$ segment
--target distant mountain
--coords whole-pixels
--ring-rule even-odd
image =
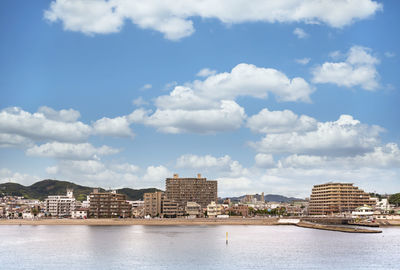
[[[268,194],[264,196],[264,200],[266,201],[281,202],[286,203],[294,201],[304,201],[304,199],[297,198],[291,197],[287,197],[280,195],[272,194]],[[239,201],[245,197],[245,195],[237,197],[230,197],[231,201]]]
[[[85,200],[87,195],[88,195],[93,191],[93,187],[82,186],[71,182],[47,179],[35,183],[30,186],[25,186],[15,183],[6,183],[0,184],[0,197],[8,195],[15,196],[24,196],[25,198],[34,199],[44,200],[49,195],[62,195],[66,194],[66,189],[71,187],[74,191],[74,195],[76,199],[81,201]],[[128,200],[139,200],[143,199],[143,194],[147,192],[154,192],[159,190],[155,188],[139,189],[138,190],[127,188],[117,189],[117,193],[124,194],[126,195]],[[99,191],[105,191],[105,189],[99,188]]]

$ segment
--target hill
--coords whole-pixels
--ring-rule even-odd
[[[0,184],[0,197],[8,195],[11,196],[24,196],[25,198],[34,199],[44,200],[48,195],[62,195],[66,194],[66,189],[71,187],[74,191],[74,195],[76,199],[81,201],[86,199],[86,196],[90,194],[93,190],[93,187],[82,186],[71,182],[47,179],[35,183],[29,186],[25,186],[15,183],[6,183]],[[143,194],[147,192],[154,192],[159,190],[155,188],[139,189],[123,188],[117,190],[117,193],[124,194],[126,195],[128,200],[139,200],[143,199]],[[99,191],[105,191],[105,189],[99,188]]]
[[[288,197],[280,195],[272,194],[268,194],[264,196],[264,200],[266,201],[287,203],[294,201],[304,201],[304,199],[296,198],[292,197]],[[245,195],[237,197],[230,197],[231,201],[239,201],[245,197]]]

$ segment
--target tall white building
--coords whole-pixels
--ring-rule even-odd
[[[48,196],[48,197],[45,201],[45,210],[48,215],[61,217],[64,216],[70,216],[72,211],[75,210],[76,201],[74,197],[73,196],[73,190],[71,189],[67,189],[67,194],[63,196],[64,195],[54,195]]]

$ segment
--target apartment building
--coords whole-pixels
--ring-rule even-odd
[[[48,197],[45,201],[44,205],[46,214],[55,217],[59,217],[70,216],[72,211],[75,210],[76,201],[73,195],[73,190],[71,189],[67,189],[67,194],[65,195],[54,195],[48,196]]]
[[[155,217],[157,216],[161,216],[162,212],[162,204],[163,192],[156,192],[152,193],[144,193],[144,215],[147,216]]]
[[[99,192],[98,189],[94,189],[94,191],[90,194],[90,198],[89,217],[92,218],[114,218],[123,217],[121,218],[131,217],[132,211],[132,206],[126,200],[126,196],[122,194],[118,194],[114,191],[110,192]]]
[[[179,178],[179,174],[174,174],[173,178],[166,178],[166,189],[165,194],[167,198],[177,202],[180,206],[185,207],[187,204],[187,202],[195,202],[201,205],[202,208],[206,208],[212,201],[217,201],[217,181],[213,180],[207,180],[206,178],[202,178],[200,173],[197,176],[197,178]]]
[[[370,195],[352,184],[353,183],[336,183],[330,182],[328,183],[314,186],[311,193],[309,205],[309,211],[308,209],[310,215],[330,215],[339,214],[350,213],[360,206],[367,205],[371,206],[375,203],[370,199]]]

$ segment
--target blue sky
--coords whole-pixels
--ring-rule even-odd
[[[274,6],[273,1],[162,1],[66,1],[3,1],[0,11],[0,182],[10,181],[29,184],[41,179],[54,178],[92,186],[113,187],[164,187],[164,178],[176,173],[185,176],[195,176],[198,172],[209,178],[219,180],[219,196],[225,196],[256,192],[275,193],[293,196],[307,197],[313,184],[335,181],[351,182],[368,191],[395,193],[400,187],[400,129],[399,58],[400,38],[398,34],[400,4],[395,1],[282,1]]]

